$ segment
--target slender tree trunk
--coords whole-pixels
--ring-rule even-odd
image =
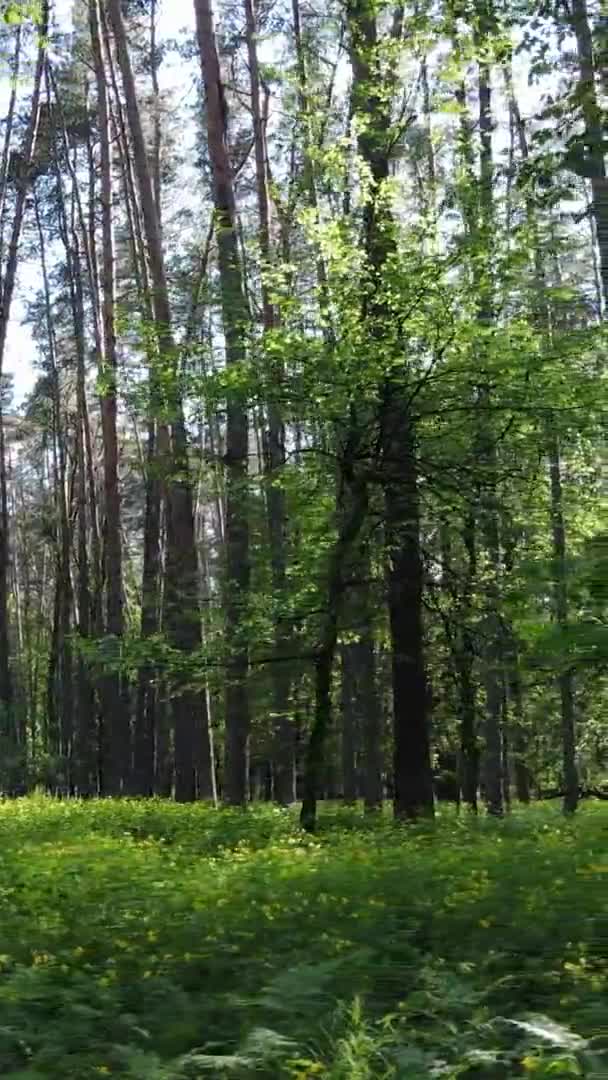
[[[77,361],[77,416],[76,447],[77,489],[77,525],[78,529],[77,558],[78,633],[83,645],[90,639],[92,607],[88,545],[86,434],[87,414],[84,324],[84,299],[79,255],[76,244],[68,255],[68,260]],[[84,796],[95,794],[97,789],[95,754],[95,697],[88,662],[81,649],[77,661],[77,695],[78,707],[75,732],[75,779],[79,795]]]
[[[154,352],[149,357],[149,389],[146,460],[145,467],[145,500],[140,634],[144,646],[161,628],[161,581],[162,577],[161,536],[162,505],[164,494],[163,477],[166,473],[170,447],[169,431],[165,422],[157,418],[157,413],[163,414],[162,394],[159,389]],[[159,706],[159,670],[145,654],[138,673],[133,745],[133,791],[145,797],[156,793],[172,793],[172,780],[163,779],[158,787],[157,777],[164,771],[171,752],[158,727],[161,722],[164,730],[167,718],[164,706]],[[103,33],[114,96],[116,140],[119,150],[130,245],[139,301],[149,323],[153,321],[150,283],[141,226],[141,218],[129,149],[129,142],[111,53],[107,47],[107,34]],[[155,141],[153,159],[153,179],[157,209],[160,215],[160,127],[155,115]],[[155,25],[154,13],[151,9],[151,24]]]
[[[146,496],[144,522],[144,537],[141,622],[141,637],[143,642],[148,641],[160,629],[160,603],[159,590],[161,566],[160,550],[161,487],[158,472],[157,434],[155,421],[152,416],[149,421],[146,472]],[[157,691],[155,683],[156,670],[154,664],[145,660],[139,670],[134,742],[134,789],[138,795],[150,796],[154,791],[154,761],[155,755]]]
[[[358,795],[363,794],[366,812],[372,812],[382,806],[383,736],[382,712],[376,685],[375,638],[376,621],[371,590],[371,565],[369,536],[364,536],[353,548],[345,574],[349,583],[344,628],[349,637],[340,648],[342,664],[342,752],[343,789],[345,799],[352,802]]]
[[[555,616],[560,627],[565,633],[568,625],[568,605],[566,551],[566,532],[563,508],[563,499],[559,442],[555,435],[551,435],[549,442],[549,459],[551,502],[551,522],[553,549],[553,581]],[[574,682],[572,669],[567,668],[560,673],[558,681],[561,705],[564,790],[564,813],[572,813],[577,809],[579,786],[576,751]]]
[[[20,241],[28,191],[30,184],[29,176],[37,135],[48,23],[48,2],[44,1],[39,35],[39,42],[28,126],[25,134],[21,156],[22,172],[18,179],[11,234],[1,287],[0,304],[0,377],[2,376],[9,320],[15,285]],[[12,731],[13,719],[12,715],[14,696],[9,658],[8,600],[9,588],[9,563],[8,516],[1,506],[0,544],[0,719],[6,731]],[[0,482],[6,482],[2,413],[0,409]]]
[[[63,780],[62,789],[68,794],[73,786],[72,757],[74,732],[73,661],[71,638],[73,600],[71,570],[71,533],[70,522],[71,486],[68,482],[68,473],[66,449],[66,436],[61,411],[60,376],[57,361],[57,346],[52,312],[46,253],[46,245],[37,198],[34,194],[34,210],[39,243],[40,264],[42,273],[53,404],[54,470],[54,486],[57,540],[56,585],[57,607],[57,702],[59,749],[62,758]]]
[[[344,802],[355,803],[358,794],[357,789],[356,749],[357,737],[356,684],[355,656],[354,655],[355,643],[349,642],[342,645],[340,649],[341,671],[341,746],[342,790]]]
[[[231,392],[227,407],[226,453],[227,480],[225,537],[226,559],[226,644],[228,663],[225,699],[225,740],[224,799],[230,804],[243,805],[247,797],[247,761],[250,723],[248,685],[248,651],[246,619],[250,575],[247,482],[248,447],[248,418],[246,401],[242,390]],[[246,359],[246,342],[249,321],[238,241],[235,197],[227,143],[227,107],[220,71],[214,32],[212,8],[209,0],[194,0],[198,43],[206,101],[207,136],[213,181],[221,297],[227,367],[237,369]]]
[[[470,504],[465,511],[462,533],[462,537],[465,559],[461,582],[452,581],[454,572],[449,553],[449,545],[443,545],[444,576],[452,597],[452,619],[454,630],[450,646],[457,685],[459,730],[459,765],[461,794],[465,803],[473,813],[477,813],[480,763],[477,715],[477,690],[474,671],[475,665],[475,646],[472,625],[472,602],[477,570],[476,521]]]
[[[100,191],[102,242],[101,292],[102,354],[98,357],[103,443],[105,534],[106,632],[115,643],[115,670],[107,671],[103,680],[104,723],[108,758],[104,769],[106,794],[118,794],[124,788],[128,790],[130,779],[130,740],[128,707],[120,673],[121,647],[124,630],[120,488],[118,471],[117,400],[117,361],[115,319],[115,264],[113,210],[113,188],[110,121],[106,69],[100,25],[99,0],[89,0],[90,33],[96,80],[98,125],[100,142]]]
[[[486,357],[481,346],[480,375],[476,391],[476,419],[475,458],[479,470],[478,503],[480,531],[488,564],[485,592],[485,616],[482,629],[483,643],[483,680],[485,696],[484,749],[482,765],[485,798],[489,813],[500,816],[504,809],[503,786],[503,756],[502,707],[504,692],[501,624],[500,619],[500,537],[496,489],[497,457],[495,437],[490,418],[491,391]],[[484,253],[482,262],[475,265],[473,273],[478,300],[478,318],[480,326],[488,333],[494,322],[492,251],[493,247],[494,203],[493,189],[494,175],[492,140],[493,130],[491,68],[487,61],[480,61],[478,77],[480,150],[479,210],[475,227],[476,235]],[[481,16],[477,39],[481,49],[495,26],[491,0]]]
[[[275,797],[280,804],[287,805],[295,801],[295,750],[293,725],[289,710],[290,676],[288,665],[280,659],[289,649],[289,637],[281,620],[282,605],[286,584],[286,536],[287,528],[285,498],[279,471],[285,466],[285,429],[278,401],[284,379],[282,365],[270,361],[269,377],[268,428],[265,440],[265,458],[267,475],[266,498],[275,609],[275,649],[277,662],[272,666],[274,729],[274,783]],[[260,91],[260,80],[257,50],[257,24],[254,0],[244,0],[254,136],[254,142],[262,283],[262,309],[264,330],[267,335],[279,324],[279,313],[271,301],[266,279],[271,259],[270,202],[268,189],[266,138]]]
[[[215,793],[213,755],[205,692],[192,687],[193,673],[186,669],[194,661],[201,645],[201,625],[198,594],[198,572],[191,473],[188,455],[188,441],[178,377],[178,358],[171,330],[171,317],[158,210],[154,197],[153,186],[123,19],[120,0],[108,0],[107,10],[113,32],[122,79],[149,264],[157,349],[169,375],[168,408],[171,419],[171,472],[167,480],[167,545],[165,595],[165,626],[170,643],[183,655],[180,675],[173,675],[171,687],[175,759],[175,796],[180,801],[192,800],[198,794],[204,798],[213,798]]]
[[[552,540],[554,612],[557,623],[564,631],[568,628],[567,552],[566,531],[563,507],[562,476],[560,444],[551,417],[547,424],[546,440],[550,479],[550,516]],[[579,795],[579,781],[576,757],[576,738],[574,676],[571,669],[564,669],[558,679],[561,719],[563,775],[565,793],[563,807],[565,813],[573,813],[577,810]],[[544,332],[551,336],[550,315],[545,286],[545,278],[540,249],[537,243],[534,257],[536,320]],[[509,82],[510,106],[516,126],[522,160],[527,161],[529,151],[525,129],[512,88]],[[530,201],[526,207],[529,222],[534,223],[533,207]],[[580,17],[580,0],[576,0],[579,12]],[[524,783],[523,791],[530,787]]]
[[[526,746],[526,735],[523,691],[516,642],[513,642],[509,657],[509,667],[508,690],[512,714],[510,727],[511,731],[511,754],[516,795],[519,802],[527,805],[530,801],[530,778],[525,756]]]
[[[381,809],[383,800],[383,714],[376,684],[376,672],[373,641],[372,637],[362,642],[362,653],[361,666],[363,722],[364,756],[363,790],[365,813],[371,813]]]
[[[0,400],[0,733],[5,754],[10,754],[14,749],[13,684],[10,662],[11,650],[9,627],[9,578],[8,573],[10,562],[9,539],[9,523],[7,489],[5,441],[2,404]],[[2,777],[6,784],[6,775]]]

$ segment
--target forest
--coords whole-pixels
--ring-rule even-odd
[[[78,1080],[105,1075],[154,1080],[225,1076],[341,1080],[606,1076],[608,1047],[600,1003],[608,988],[608,911],[603,890],[608,802],[608,173],[608,22],[601,0],[594,0],[230,0],[0,0],[0,1021],[0,1073],[11,1080]]]

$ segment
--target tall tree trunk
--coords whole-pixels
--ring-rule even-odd
[[[104,674],[103,685],[104,728],[106,732],[105,744],[108,756],[104,769],[105,794],[119,794],[123,787],[128,790],[130,778],[130,737],[128,707],[120,673],[121,647],[124,630],[120,488],[118,471],[117,400],[117,363],[115,317],[115,266],[113,208],[113,189],[110,121],[106,69],[100,25],[99,0],[89,0],[89,24],[96,83],[98,124],[100,144],[100,191],[102,242],[101,292],[102,353],[98,358],[103,446],[105,528],[106,632],[115,643],[115,669]]]
[[[495,815],[503,814],[503,766],[502,705],[504,696],[500,612],[500,538],[496,490],[497,456],[495,437],[490,418],[491,391],[490,387],[491,377],[487,369],[488,359],[480,345],[479,363],[481,372],[476,391],[476,437],[475,458],[479,465],[478,502],[480,531],[488,564],[483,627],[483,680],[485,692],[484,752],[482,762],[484,790],[488,811]],[[478,322],[487,335],[494,322],[492,250],[493,246],[494,200],[493,192],[494,172],[492,144],[493,121],[492,108],[491,70],[488,61],[479,61],[478,78],[480,149],[479,210],[475,227],[477,239],[483,251],[482,260],[477,260],[473,273],[478,300]],[[495,26],[491,0],[483,9],[477,36],[478,47],[483,48]]]
[[[91,619],[93,608],[90,585],[90,572],[88,548],[87,479],[87,435],[88,415],[86,392],[86,348],[84,335],[85,317],[81,268],[76,235],[72,250],[67,249],[68,271],[72,305],[77,364],[76,468],[77,472],[77,562],[78,634],[84,648],[91,635]],[[80,796],[94,795],[97,790],[95,751],[96,732],[95,717],[95,695],[87,659],[81,647],[77,661],[77,694],[78,706],[75,731],[75,782]]]
[[[394,811],[396,817],[410,819],[435,812],[428,726],[428,700],[424,654],[422,611],[423,567],[420,546],[420,519],[416,436],[409,396],[400,371],[398,377],[387,371],[381,390],[380,427],[382,435],[382,460],[386,531],[388,601],[392,647],[393,723],[394,740]],[[352,100],[354,115],[365,119],[358,136],[359,153],[369,169],[372,184],[364,210],[364,241],[369,279],[364,304],[364,317],[369,327],[370,342],[384,348],[391,317],[384,299],[385,287],[382,279],[387,260],[396,250],[391,212],[385,204],[389,165],[387,134],[390,127],[394,68],[383,74],[379,66],[377,29],[374,11],[365,0],[351,0],[348,10],[351,61],[353,72]],[[392,38],[400,39],[403,10],[395,8]]]
[[[122,13],[120,0],[108,0],[107,10],[114,36],[123,85],[149,264],[157,349],[169,376],[168,409],[171,420],[171,468],[167,483],[167,544],[165,598],[165,625],[169,641],[183,655],[180,674],[172,673],[171,693],[175,752],[175,796],[180,801],[189,801],[199,794],[204,798],[213,798],[215,791],[212,743],[204,691],[192,688],[192,673],[186,670],[201,647],[201,626],[198,591],[198,574],[192,484],[188,454],[188,440],[179,383],[178,358],[171,327],[171,316],[158,213]],[[194,764],[199,761],[199,776]]]
[[[159,701],[159,671],[151,659],[145,656],[146,643],[161,629],[161,583],[162,579],[161,528],[164,487],[163,479],[170,450],[169,430],[165,422],[156,417],[164,411],[156,367],[155,354],[153,349],[148,358],[149,376],[144,525],[140,632],[144,648],[144,655],[138,674],[133,743],[133,791],[142,796],[171,792],[172,784],[166,777],[170,752],[162,736],[167,724],[166,709]],[[123,181],[123,192],[126,205],[129,240],[139,301],[148,323],[153,322],[150,282],[142,233],[140,208],[133,174],[128,135],[112,56],[107,44],[107,34],[104,27],[104,40],[114,97],[116,116],[115,126]],[[157,211],[160,217],[160,126],[155,109],[153,179]],[[155,39],[151,32],[151,54],[155,53]],[[155,12],[152,4],[151,27],[155,27]],[[157,781],[162,772],[163,778],[159,786]]]
[[[280,471],[285,465],[285,429],[278,400],[284,377],[282,365],[274,361],[269,372],[270,397],[268,404],[268,429],[265,440],[267,477],[266,496],[275,610],[275,648],[277,661],[272,668],[275,740],[274,761],[274,790],[278,803],[285,805],[295,801],[295,748],[293,723],[289,712],[290,676],[287,666],[280,658],[289,650],[289,638],[281,621],[281,614],[286,582],[286,516],[285,499],[280,480]],[[265,277],[271,261],[270,204],[268,191],[267,158],[264,119],[260,97],[260,82],[256,40],[257,30],[253,0],[245,0],[245,7],[253,121],[262,281],[262,304],[264,331],[271,332],[279,323],[279,313],[271,301]]]
[[[247,607],[250,576],[247,482],[248,445],[248,424],[247,403],[242,390],[234,390],[228,398],[225,460],[227,469],[225,542],[226,554],[226,625],[227,675],[225,698],[225,727],[226,755],[224,775],[224,799],[230,804],[243,806],[247,797],[247,763],[250,721],[248,683]],[[246,342],[249,321],[238,241],[235,197],[227,141],[227,106],[220,71],[210,0],[194,0],[198,43],[205,94],[208,144],[213,181],[221,297],[227,367],[237,369],[246,360]]]
[[[277,662],[272,665],[274,740],[274,783],[275,797],[280,804],[287,805],[295,801],[295,748],[293,723],[289,712],[290,678],[288,665],[280,658],[289,652],[289,636],[281,619],[286,583],[286,538],[287,526],[285,500],[280,471],[285,465],[285,428],[279,402],[284,376],[283,365],[269,359],[269,374],[268,429],[265,441],[265,459],[267,475],[266,498],[275,609],[275,650]],[[270,203],[268,190],[267,157],[264,117],[261,102],[259,65],[257,51],[257,22],[254,0],[244,0],[253,122],[258,214],[258,232],[261,262],[261,282],[263,325],[265,334],[270,333],[279,323],[279,314],[271,300],[266,278],[271,260]]]
[[[48,26],[48,1],[44,0],[39,35],[39,41],[29,119],[21,151],[22,170],[17,182],[16,197],[7,260],[2,279],[0,301],[0,379],[3,371],[8,328],[16,278],[19,248],[27,196],[30,184],[30,168],[35,148],[38,125]],[[8,518],[4,507],[0,507],[0,620],[0,719],[5,731],[12,731],[14,696],[10,664],[8,614],[9,566]],[[2,410],[0,410],[0,481],[6,482]]]
[[[68,481],[66,438],[61,409],[60,374],[57,361],[57,345],[51,303],[51,298],[46,255],[46,246],[37,197],[34,193],[34,211],[37,229],[42,277],[52,394],[54,454],[54,492],[56,516],[56,587],[57,619],[57,678],[56,695],[59,743],[58,749],[62,759],[62,789],[67,795],[73,787],[72,756],[74,731],[73,662],[71,638],[73,602],[71,568],[71,485]]]
[[[146,489],[144,523],[144,545],[142,579],[141,637],[144,644],[160,629],[160,600],[161,552],[160,548],[161,518],[161,479],[158,466],[160,457],[157,447],[158,432],[155,420],[152,414],[149,419],[146,470]],[[156,668],[150,660],[145,658],[139,669],[134,739],[134,790],[138,795],[148,796],[154,793],[154,768],[157,718],[157,705]]]
[[[549,440],[549,456],[552,540],[553,546],[553,581],[555,618],[563,632],[567,632],[568,622],[567,567],[566,562],[566,531],[564,518],[560,452],[558,438],[553,433]],[[564,794],[563,811],[571,814],[577,809],[579,789],[578,771],[576,759],[575,709],[573,672],[569,667],[560,672],[558,681],[561,704]]]
[[[568,621],[567,554],[566,531],[563,506],[562,473],[560,445],[552,417],[547,420],[546,441],[550,480],[550,513],[553,565],[553,590],[555,619],[563,631],[567,631]],[[574,676],[571,669],[567,668],[559,674],[558,683],[560,701],[564,795],[563,809],[565,813],[573,813],[577,810],[579,794],[579,781],[576,757],[576,738]],[[541,329],[551,338],[551,323],[549,305],[545,288],[545,277],[540,248],[537,242],[534,253],[535,289],[535,318]],[[515,122],[522,159],[527,161],[529,151],[525,128],[518,105],[509,80],[510,108]],[[534,224],[534,208],[530,199],[526,207],[529,223]]]
[[[8,572],[10,563],[9,538],[9,524],[4,427],[2,403],[0,399],[0,735],[2,739],[3,753],[8,756],[15,751],[13,704],[13,682],[10,662],[11,650],[9,628],[9,576]],[[7,783],[7,777],[3,774],[3,782]]]

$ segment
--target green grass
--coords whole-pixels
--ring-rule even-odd
[[[502,822],[458,820],[448,813],[434,827],[398,828],[383,819],[370,825],[352,811],[325,810],[317,837],[302,835],[292,814],[265,806],[245,813],[151,802],[54,802],[43,798],[0,803],[0,1075],[6,1080],[69,1080],[107,1075],[142,1080],[224,1076],[340,1080],[445,1077],[608,1076],[608,862],[608,811],[589,804],[573,822],[564,822],[556,808],[534,808]],[[530,1029],[513,1024],[534,1014],[547,1018]]]

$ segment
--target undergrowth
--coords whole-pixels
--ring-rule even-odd
[[[0,804],[0,1075],[7,1080],[76,1080],[104,1076],[146,1080],[265,1077],[269,1080],[425,1080],[432,1077],[502,1080],[519,1076],[608,1078],[608,814],[605,807],[587,806],[574,821],[564,821],[555,808],[531,808],[500,822],[442,816],[434,827],[397,827],[384,817],[367,822],[354,811],[325,810],[317,836],[302,834],[292,813],[264,806],[244,813],[145,801],[58,802],[33,798]]]

